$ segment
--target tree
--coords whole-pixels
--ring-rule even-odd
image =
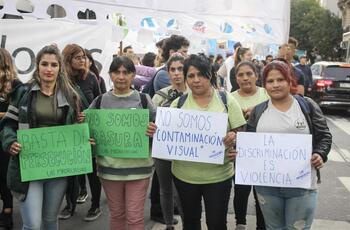
[[[341,19],[339,18],[328,10],[323,8],[314,0],[292,0],[291,11],[290,36],[295,37],[299,42],[298,49],[305,50],[307,51],[307,55],[313,60],[317,54],[321,55],[323,59],[327,59],[331,58],[332,60],[339,59],[343,53],[339,46],[339,45],[342,40],[342,34],[343,32]]]

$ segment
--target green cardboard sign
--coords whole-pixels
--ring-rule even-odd
[[[85,111],[84,112],[86,121],[89,125],[92,137],[95,139],[96,145],[93,149],[96,155],[108,156],[118,158],[149,158],[149,137],[146,136],[146,132],[149,120],[149,109],[90,109]]]
[[[67,176],[84,174],[92,172],[92,161],[91,146],[89,142],[89,129],[87,124],[78,124],[76,125],[69,125],[21,130],[17,131],[18,142],[21,144],[22,148],[19,154],[20,160],[20,164],[21,178],[22,182],[29,181]]]

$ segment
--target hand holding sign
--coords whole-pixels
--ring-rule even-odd
[[[21,150],[21,145],[16,141],[12,143],[9,150],[10,150],[11,155],[17,155]]]

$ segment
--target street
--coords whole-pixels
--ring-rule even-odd
[[[328,111],[326,114],[329,127],[333,135],[333,144],[331,153],[329,155],[329,160],[325,166],[321,171],[321,178],[322,182],[319,188],[319,193],[318,202],[315,219],[312,230],[346,230],[350,229],[350,139],[350,112],[334,111]],[[80,229],[84,229],[88,230],[97,229],[103,230],[108,228],[108,209],[104,193],[102,192],[101,204],[103,212],[102,216],[97,220],[93,222],[87,222],[83,221],[90,204],[90,195],[86,204],[78,205],[75,215],[68,220],[60,221],[60,229],[65,230]],[[147,198],[145,212],[145,229],[150,230],[161,230],[165,228],[165,225],[156,224],[149,219],[149,212],[150,202]],[[251,194],[248,209],[248,229],[255,229],[254,204]],[[18,206],[18,202],[15,202],[14,218],[15,224],[15,230],[20,229],[21,223]],[[229,229],[234,229],[234,225],[235,227],[232,201],[230,201],[228,220]],[[175,229],[181,229],[179,223]],[[202,221],[204,227],[204,221]]]

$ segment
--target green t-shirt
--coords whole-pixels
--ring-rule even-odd
[[[172,173],[179,179],[185,182],[195,184],[207,184],[220,182],[226,180],[234,175],[233,163],[229,161],[226,156],[223,165],[205,163],[184,161],[174,160],[172,164]],[[187,109],[204,111],[213,112],[226,112],[226,108],[221,99],[219,94],[216,90],[211,101],[207,107],[205,108],[200,107],[194,100],[191,92],[189,92],[186,100],[181,109]],[[233,97],[227,92],[227,101],[229,122],[228,126],[228,130],[230,130],[241,126],[246,123],[239,105]],[[176,99],[170,106],[176,108],[178,103],[178,99]]]
[[[254,95],[246,97],[243,97],[238,93],[239,89],[233,92],[232,94],[233,96],[239,104],[242,109],[245,109],[256,106],[256,105],[269,99],[269,97],[265,89],[261,87],[257,87],[257,91]]]

